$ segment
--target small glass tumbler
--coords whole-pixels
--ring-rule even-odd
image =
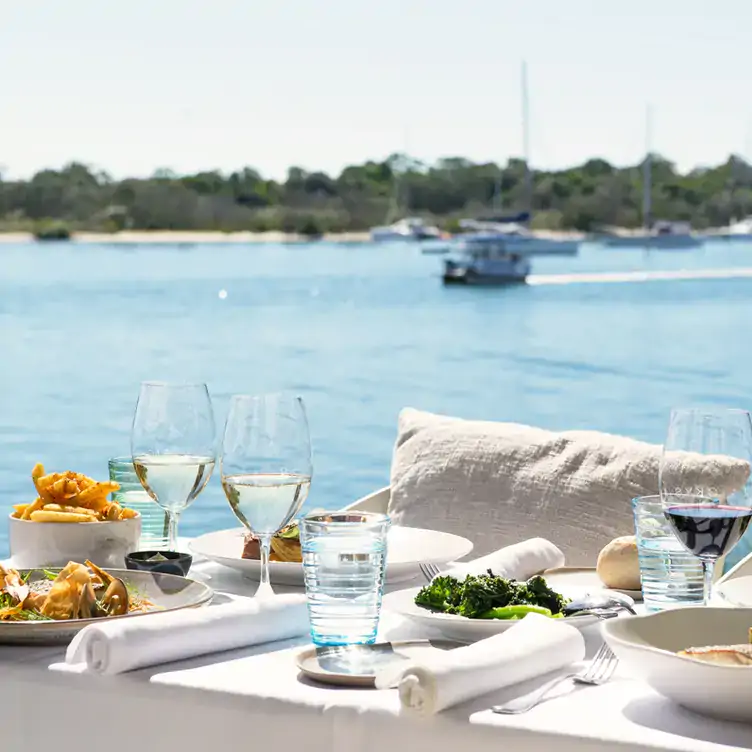
[[[143,550],[166,550],[168,546],[168,524],[165,512],[148,494],[144,489],[136,474],[131,456],[111,458],[108,463],[110,480],[119,484],[121,488],[111,494],[112,500],[117,502],[122,506],[136,510],[141,514],[142,530],[139,548]]]
[[[312,640],[315,645],[335,645],[366,644],[375,642],[378,628],[385,577],[387,550],[387,535],[390,524],[389,517],[384,514],[349,512],[311,513],[300,521],[301,545]]]
[[[703,605],[703,574],[700,560],[686,549],[677,538],[664,514],[664,507],[660,495],[638,497],[632,500],[644,606],[651,612],[684,606]]]

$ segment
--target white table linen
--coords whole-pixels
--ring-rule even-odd
[[[3,729],[3,749],[9,752],[34,748],[75,749],[82,730],[82,709],[92,719],[127,718],[128,731],[107,736],[107,752],[132,752],[135,743],[141,752],[176,749],[182,752],[218,752],[255,745],[304,749],[308,752],[384,752],[388,750],[497,752],[501,749],[530,752],[548,749],[564,752],[654,752],[658,750],[697,752],[733,752],[752,749],[752,727],[707,719],[684,710],[659,696],[645,684],[631,679],[621,665],[611,681],[602,687],[563,688],[559,696],[520,716],[492,715],[490,707],[513,699],[547,681],[547,676],[493,692],[447,710],[426,721],[401,716],[397,691],[351,689],[319,686],[298,675],[295,658],[305,638],[281,643],[265,644],[115,676],[82,675],[48,670],[49,665],[63,660],[64,649],[0,646],[0,725]],[[257,585],[215,565],[199,565],[196,573],[220,590],[239,586],[234,592],[251,595]],[[382,633],[397,637],[406,626],[396,614],[384,614]],[[590,656],[601,643],[597,627],[585,631]],[[418,583],[401,583],[402,588]]]
[[[437,650],[429,653],[419,661],[397,671],[387,669],[377,676],[376,684],[380,688],[397,687],[402,712],[426,717],[473,698],[556,671],[584,658],[585,642],[581,632],[574,627],[538,614],[529,614],[507,631],[451,651]]]
[[[309,626],[306,600],[304,594],[281,594],[268,599],[241,598],[221,605],[156,614],[147,618],[118,619],[90,625],[77,634],[68,646],[65,663],[75,670],[87,670],[95,673],[113,675],[144,667],[167,663],[267,642],[283,640],[308,634]]]

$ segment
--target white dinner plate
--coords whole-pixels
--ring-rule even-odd
[[[466,556],[473,548],[472,542],[465,538],[448,533],[411,527],[391,526],[388,535],[387,560],[387,582],[396,582],[408,580],[420,576],[419,563],[447,564]],[[245,530],[241,528],[209,533],[195,538],[189,545],[193,553],[238,571],[251,579],[258,580],[260,571],[259,560],[243,559],[242,554]],[[303,583],[302,564],[295,562],[270,562],[270,578],[272,583],[298,585]]]
[[[722,719],[750,723],[752,719],[752,667],[719,665],[698,661],[676,655],[677,651],[691,647],[743,644],[748,643],[749,630],[752,625],[752,609],[701,607],[695,607],[673,609],[629,619],[611,619],[604,624],[603,633],[605,639],[624,666],[632,676],[643,680],[659,693],[673,701],[700,714]]]
[[[417,587],[385,595],[383,601],[383,608],[397,613],[423,625],[434,629],[447,638],[461,641],[472,642],[503,632],[515,625],[518,620],[480,619],[471,619],[458,615],[432,612],[415,604],[415,597],[421,588]],[[544,575],[550,586],[558,592],[570,599],[597,592],[594,588],[578,586],[554,586],[553,581]],[[566,622],[580,629],[598,623],[599,617],[592,615],[566,617]],[[613,591],[606,591],[613,597],[628,606],[634,606],[634,601],[630,597]]]
[[[752,608],[752,576],[744,576],[724,581],[714,586],[713,593],[713,602],[721,606],[728,606],[740,608]]]
[[[132,587],[153,603],[153,610],[103,618],[44,621],[0,621],[0,644],[49,645],[68,643],[75,634],[89,624],[101,624],[117,619],[149,618],[150,614],[208,605],[214,594],[211,588],[202,583],[177,575],[144,571],[107,568],[108,573],[121,579],[128,587]],[[31,580],[44,578],[41,570],[20,570],[23,575],[31,571]]]
[[[642,601],[642,590],[614,589],[606,588],[598,576],[595,567],[563,567],[547,571],[544,576],[553,589],[558,590],[562,587],[568,588],[575,587],[588,589],[591,593],[594,589],[600,592],[605,590],[609,593],[623,594],[631,598],[636,602]]]

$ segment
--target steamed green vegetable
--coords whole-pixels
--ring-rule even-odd
[[[526,582],[518,582],[494,575],[489,569],[486,574],[466,576],[462,581],[447,575],[439,576],[420,590],[415,599],[416,605],[433,611],[459,615],[475,619],[521,619],[528,613],[538,613],[557,618],[568,601],[561,595],[550,588],[542,576],[534,576]]]

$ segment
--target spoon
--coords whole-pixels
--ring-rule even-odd
[[[571,616],[582,611],[605,610],[612,610],[623,609],[636,616],[636,611],[629,605],[620,600],[606,594],[590,594],[574,599],[562,608],[563,616]]]

